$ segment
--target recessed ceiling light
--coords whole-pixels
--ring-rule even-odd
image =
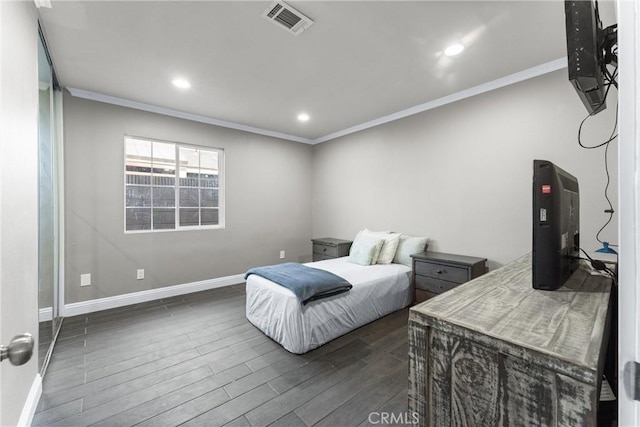
[[[309,120],[310,118],[310,116],[306,113],[300,113],[297,117],[298,120],[302,122],[305,122]]]
[[[452,44],[444,50],[445,55],[450,56],[454,56],[459,54],[464,50],[464,46],[460,44]]]
[[[173,85],[179,88],[183,89],[187,89],[191,87],[191,86],[190,82],[185,79],[181,78],[176,78],[172,80]]]

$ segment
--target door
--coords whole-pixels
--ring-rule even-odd
[[[33,2],[10,2],[0,1],[0,343],[8,345],[13,336],[26,332],[33,333],[37,343],[38,313],[37,300],[38,240],[38,201],[37,197],[38,159],[38,136],[37,15]],[[37,357],[32,357],[30,361],[20,366],[15,366],[6,361],[0,362],[0,425],[7,426],[25,424],[29,421],[23,417],[24,409],[38,384]]]

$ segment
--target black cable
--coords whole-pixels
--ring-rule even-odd
[[[618,87],[616,81],[618,73],[618,66],[614,69],[613,74],[609,72],[605,64],[603,68],[605,80],[608,82],[602,102],[581,121],[578,131],[578,143],[582,148],[589,149],[596,149],[605,146],[604,161],[605,166],[606,182],[604,192],[604,196],[610,208],[605,210],[610,216],[596,234],[596,239],[599,243],[604,244],[600,237],[601,232],[611,223],[615,212],[611,201],[608,195],[608,191],[610,183],[610,175],[608,165],[608,151],[610,142],[617,138],[618,134],[616,132],[618,124],[618,113],[619,103],[616,101],[616,111],[614,125],[610,137],[605,141],[599,144],[592,146],[584,145],[581,140],[582,129],[585,122],[591,117],[597,113],[606,100],[611,86]],[[610,245],[616,248],[617,245]]]
[[[582,129],[584,124],[587,120],[598,112],[601,107],[605,102],[612,84],[610,82],[607,86],[603,99],[600,104],[582,120],[579,126],[578,133],[578,142],[581,147],[587,149],[594,149],[599,148],[607,144],[617,137],[617,134],[613,135],[606,141],[597,145],[593,146],[587,146],[582,143],[581,138]],[[612,79],[614,79],[617,75],[617,68],[613,72]],[[614,133],[617,126],[617,113],[616,115],[614,127]]]
[[[605,147],[604,159],[604,163],[606,176],[606,183],[604,191],[604,196],[609,206],[609,209],[604,211],[610,215],[608,219],[605,223],[599,230],[596,235],[596,239],[599,243],[603,244],[604,243],[599,237],[601,233],[609,224],[612,220],[615,211],[614,211],[612,203],[608,195],[608,190],[610,183],[610,175],[608,165],[608,152],[610,145],[608,142]],[[617,127],[618,107],[618,103],[616,103],[616,121],[614,125],[614,129],[612,132],[612,136]]]
[[[606,263],[600,260],[594,260],[583,248],[579,248],[584,254],[588,258],[584,258],[577,256],[573,258],[578,259],[589,261],[591,265],[595,270],[600,271],[606,272],[611,278],[614,282],[614,285],[617,281],[616,274],[610,269],[606,265]]]
[[[616,79],[617,71],[617,66],[616,68],[613,75],[611,74],[606,66],[603,66],[603,75],[606,81],[611,85],[611,84],[617,89],[619,88],[618,87]]]

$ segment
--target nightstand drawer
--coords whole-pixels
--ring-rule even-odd
[[[318,261],[328,259],[343,257],[349,255],[349,253],[352,242],[353,241],[334,238],[327,237],[323,238],[310,239],[313,243],[312,250],[312,257],[313,261]]]
[[[439,294],[447,291],[454,288],[460,284],[458,283],[450,282],[420,275],[415,275],[415,285],[417,289],[429,292],[433,294]]]
[[[334,259],[335,257],[328,256],[321,254],[317,253],[313,253],[312,260],[313,262],[325,260],[330,259]]]
[[[315,254],[319,254],[328,257],[335,258],[339,256],[338,251],[338,246],[331,246],[314,243],[313,246],[313,253]]]
[[[468,268],[458,267],[427,262],[415,262],[416,275],[428,276],[437,279],[456,283],[457,284],[467,282],[469,275]]]

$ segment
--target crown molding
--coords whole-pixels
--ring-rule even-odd
[[[369,121],[313,139],[277,132],[213,118],[184,112],[167,108],[125,99],[77,88],[67,87],[72,96],[164,115],[213,125],[291,141],[314,145],[336,139],[357,132],[417,114],[481,94],[555,71],[562,69],[567,67],[567,58],[563,57],[483,84],[418,105]]]
[[[523,71],[506,76],[459,92],[443,97],[385,116],[326,135],[313,140],[313,144],[321,143],[377,126],[436,108],[468,98],[500,88],[543,75],[567,67],[567,58],[560,58]]]
[[[185,112],[126,99],[72,87],[66,87],[70,94],[75,97],[121,106],[188,120],[247,132],[282,139],[308,144],[312,144],[313,140],[311,139],[263,129],[241,124]]]

